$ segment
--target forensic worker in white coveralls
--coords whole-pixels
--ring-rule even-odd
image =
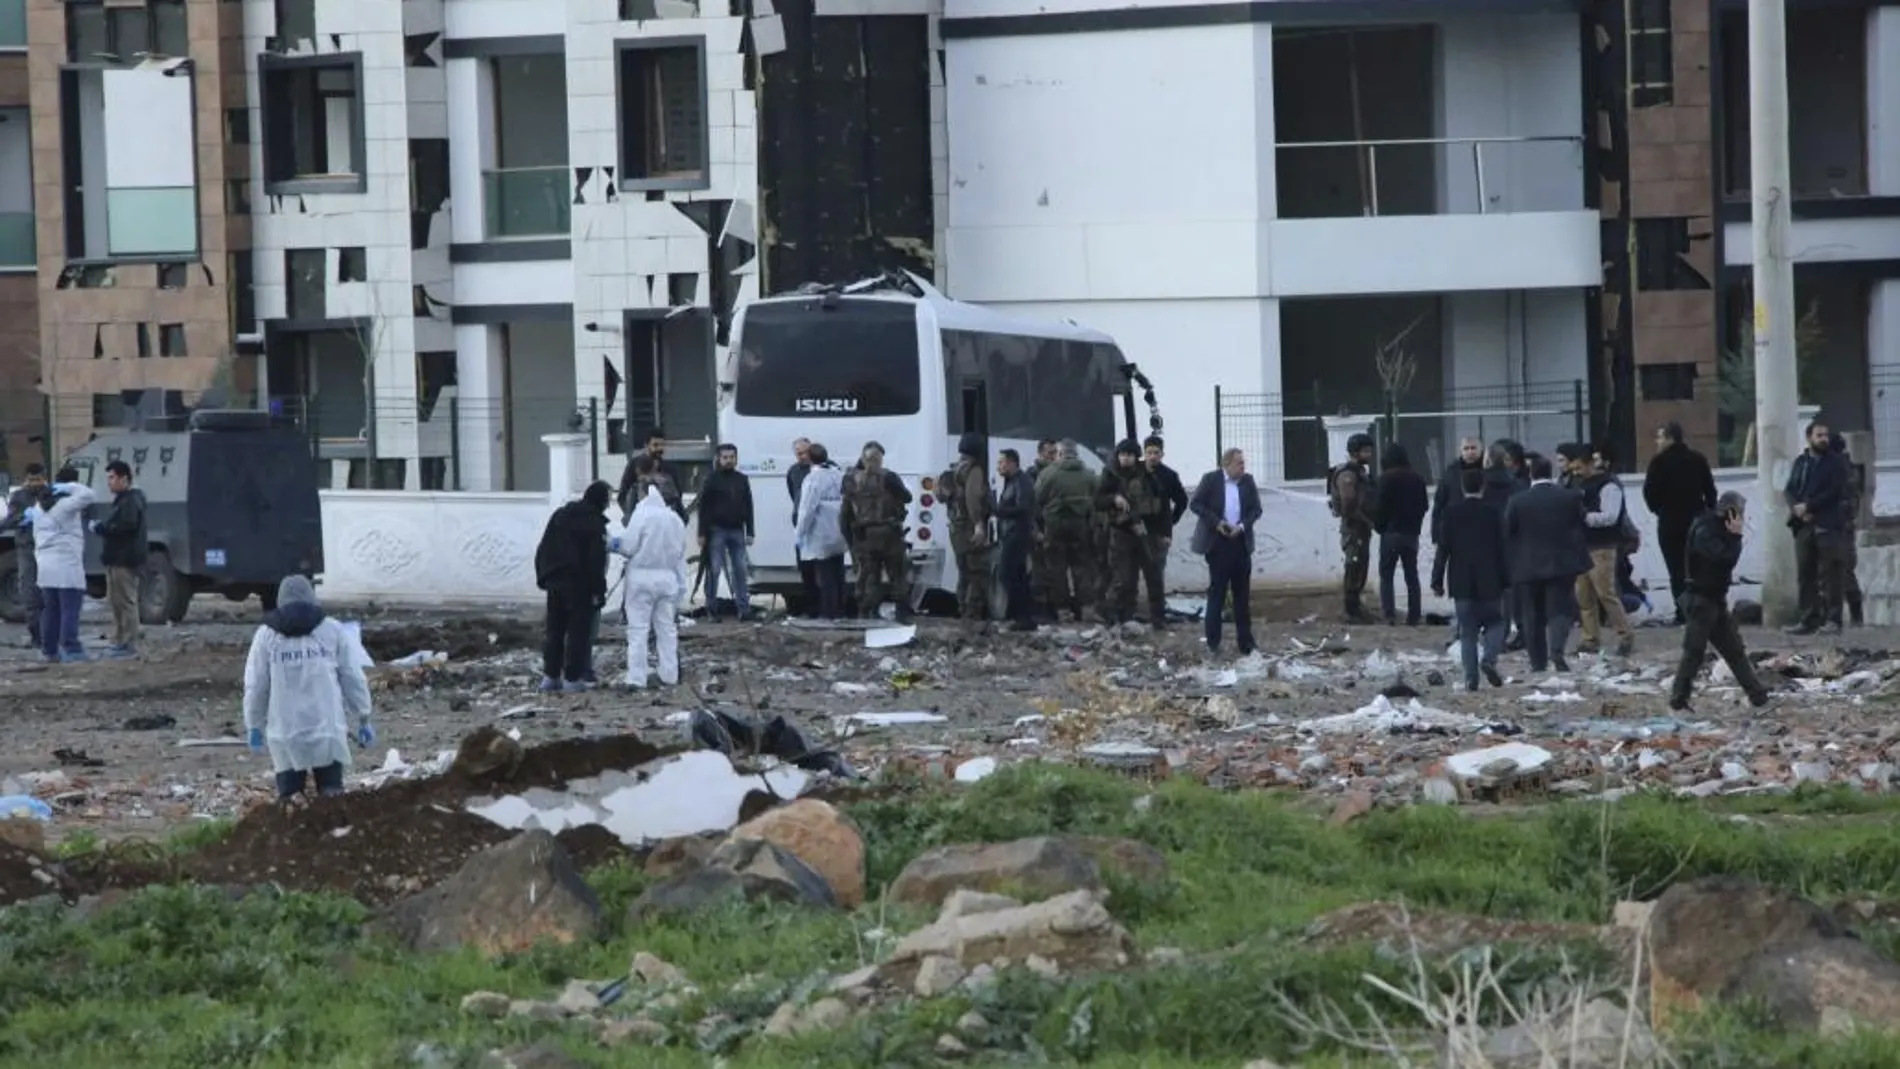
[[[648,634],[657,648],[659,681],[669,686],[679,683],[678,632],[678,610],[688,590],[685,523],[668,505],[657,486],[648,483],[644,497],[634,509],[623,532],[609,540],[609,549],[627,558],[624,576],[627,647],[627,685],[637,688],[645,688],[649,673]]]
[[[342,793],[344,771],[351,763],[350,742],[366,748],[376,741],[371,722],[371,699],[357,640],[337,621],[328,617],[318,602],[310,579],[293,574],[280,582],[277,605],[254,634],[245,671],[243,714],[250,747],[255,753],[268,749],[274,768],[280,801],[300,795],[311,778],[321,796]]]

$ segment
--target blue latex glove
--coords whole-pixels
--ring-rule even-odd
[[[364,721],[359,726],[356,733],[356,741],[360,747],[367,748],[375,744],[376,734],[373,727],[368,721]]]
[[[617,553],[621,552],[621,539],[615,535],[608,538],[608,545],[610,552]]]
[[[71,483],[54,483],[51,488],[56,495],[64,496],[72,494],[77,488],[79,484]]]
[[[264,737],[261,729],[253,728],[248,731],[248,744],[250,749],[254,752],[262,752],[264,748]]]

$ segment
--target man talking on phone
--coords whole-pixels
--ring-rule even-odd
[[[1686,711],[1694,679],[1702,667],[1707,647],[1714,646],[1756,708],[1766,704],[1770,695],[1754,671],[1727,602],[1733,571],[1741,557],[1746,503],[1742,495],[1733,491],[1722,494],[1714,510],[1702,513],[1689,526],[1684,567],[1684,591],[1681,601],[1685,624],[1682,653],[1669,699],[1671,710]]]

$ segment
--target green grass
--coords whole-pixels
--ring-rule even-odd
[[[1320,912],[1369,899],[1531,920],[1602,922],[1618,898],[1652,896],[1673,881],[1715,872],[1751,875],[1826,901],[1847,895],[1900,898],[1900,826],[1871,818],[1892,808],[1829,791],[1717,808],[1660,798],[1549,807],[1500,821],[1433,806],[1376,813],[1344,829],[1326,826],[1295,800],[1176,784],[1151,789],[1103,774],[1027,765],[957,793],[929,793],[851,806],[866,836],[873,895],[919,852],[935,844],[1066,833],[1133,836],[1167,853],[1175,876],[1166,888],[1117,886],[1110,906],[1143,946],[1187,950],[1187,964],[1051,982],[1012,972],[987,994],[889,1006],[834,1034],[776,1043],[749,1034],[779,1002],[876,956],[875,929],[904,930],[923,918],[871,903],[854,915],[823,915],[757,905],[629,928],[623,913],[646,879],[630,864],[591,873],[613,925],[600,944],[544,948],[498,963],[467,954],[414,957],[363,935],[364,908],[336,898],[258,894],[234,903],[218,892],[154,887],[83,921],[44,906],[0,912],[0,1066],[71,1068],[473,1066],[484,1050],[550,1039],[590,1066],[705,1066],[723,1054],[734,1069],[932,1065],[935,1039],[971,1008],[992,1023],[985,1049],[1013,1059],[1134,1069],[1236,1065],[1261,1056],[1312,1067],[1349,1064],[1339,1049],[1308,1050],[1278,1011],[1281,1001],[1352,1003],[1366,971],[1397,978],[1406,966],[1369,948],[1303,949],[1295,936]],[[678,1009],[670,1046],[603,1051],[576,1025],[468,1019],[458,1011],[461,996],[478,989],[551,999],[568,979],[620,976],[635,950],[648,950],[685,969],[702,991]],[[1677,1051],[1685,1066],[1900,1067],[1894,1044],[1855,1039],[1828,1043],[1781,1036],[1740,1009],[1698,1022]],[[1528,982],[1592,959],[1545,950],[1516,962],[1514,978]],[[702,1033],[694,1024],[715,1013],[733,1023]],[[436,1060],[411,1060],[419,1044],[431,1044]],[[1894,932],[1867,933],[1891,950]]]

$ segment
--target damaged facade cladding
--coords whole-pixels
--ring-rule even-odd
[[[248,391],[254,369],[239,351],[232,309],[247,289],[242,277],[251,242],[250,221],[228,201],[224,191],[248,180],[247,131],[226,121],[245,107],[242,7],[217,0],[161,0],[108,6],[101,0],[27,0],[25,65],[30,138],[37,340],[14,328],[0,338],[9,446],[21,446],[17,420],[31,418],[53,456],[84,443],[97,427],[126,423],[135,411],[151,414],[180,411],[213,385]],[[39,395],[13,389],[25,380],[20,353],[36,353]],[[8,312],[32,307],[16,299],[5,302]]]
[[[809,282],[843,282],[899,268],[936,278],[940,198],[947,198],[947,140],[944,135],[942,53],[928,5],[917,0],[753,0],[752,43],[759,54],[760,146],[760,196],[765,233],[764,292],[784,292]]]
[[[266,344],[256,394],[274,409],[304,421],[330,465],[324,485],[438,489],[449,449],[421,441],[430,429],[416,402],[425,393],[419,354],[452,350],[446,248],[430,253],[445,191],[434,191],[435,211],[417,221],[418,204],[433,183],[411,160],[427,157],[448,136],[441,67],[427,47],[410,50],[411,28],[441,29],[441,0],[341,7],[308,0],[245,0],[245,63],[253,177],[247,189],[255,237],[255,321],[239,328],[261,332]]]

